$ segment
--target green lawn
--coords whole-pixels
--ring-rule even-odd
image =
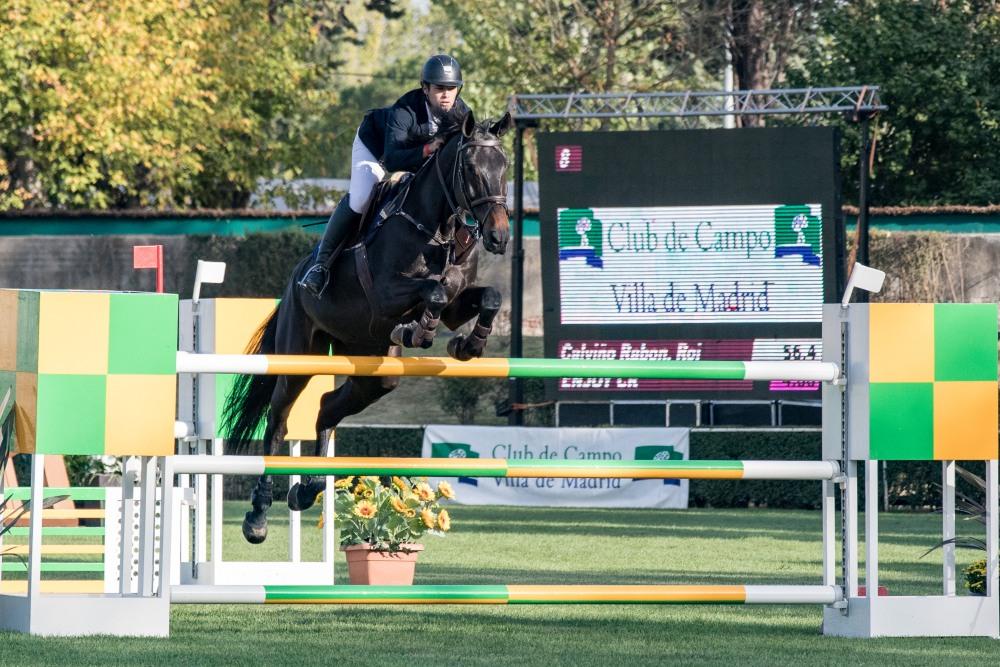
[[[172,637],[168,640],[106,639],[42,640],[0,632],[0,663],[7,665],[67,664],[208,665],[329,664],[339,659],[355,664],[453,665],[564,664],[582,665],[690,663],[767,664],[999,664],[1000,642],[979,639],[847,640],[820,636],[821,607],[600,606],[424,607],[176,606],[172,613]],[[446,539],[429,538],[417,570],[417,583],[609,583],[820,583],[819,513],[815,512],[766,510],[600,510],[451,507],[454,529]],[[895,594],[933,593],[939,591],[940,554],[918,559],[941,525],[939,516],[891,513],[882,515],[882,582]],[[238,534],[243,503],[227,503],[226,559],[281,559],[287,544],[281,512],[274,512],[271,537],[259,548],[244,544]],[[318,557],[319,533],[314,509],[306,514],[306,557]],[[978,555],[974,552],[959,552],[963,565]],[[340,577],[344,566],[338,554],[337,573]]]

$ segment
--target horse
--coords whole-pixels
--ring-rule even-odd
[[[441,321],[452,331],[476,317],[470,335],[456,334],[448,344],[448,354],[459,361],[481,356],[503,299],[496,287],[476,285],[479,241],[488,253],[504,255],[510,234],[506,192],[507,159],[499,138],[514,125],[509,112],[498,121],[477,124],[471,112],[437,131],[444,143],[411,177],[401,203],[385,217],[375,231],[340,254],[331,269],[331,284],[318,298],[297,284],[313,260],[309,254],[296,265],[277,308],[249,342],[248,354],[325,354],[399,356],[402,347],[429,348]],[[238,375],[224,406],[223,418],[231,450],[241,451],[252,441],[262,419],[267,418],[263,438],[272,455],[277,454],[287,432],[286,421],[291,407],[310,377]],[[348,377],[339,388],[322,395],[316,423],[315,456],[324,455],[330,431],[345,418],[360,412],[397,387],[400,378]],[[272,477],[262,474],[251,493],[251,509],[246,514],[241,528],[249,543],[262,543],[267,537],[267,511],[273,500]],[[325,485],[325,478],[306,476],[288,492],[288,505],[294,512],[310,508]],[[371,206],[381,206],[373,195]]]

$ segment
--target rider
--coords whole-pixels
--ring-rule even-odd
[[[420,88],[409,91],[390,107],[371,110],[365,116],[354,139],[352,151],[352,165],[349,193],[342,198],[328,222],[314,262],[298,284],[319,297],[330,280],[330,271],[339,249],[358,222],[368,203],[372,190],[388,171],[416,171],[426,159],[442,146],[443,139],[433,138],[444,115],[453,112],[464,115],[469,109],[459,97],[463,83],[459,64],[453,56],[440,54],[430,57],[422,68]]]

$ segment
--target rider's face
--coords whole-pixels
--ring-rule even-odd
[[[443,86],[435,84],[425,84],[423,87],[425,94],[432,109],[439,112],[449,112],[454,105],[458,95],[458,88],[454,86]]]

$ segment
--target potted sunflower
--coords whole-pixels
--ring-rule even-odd
[[[347,558],[350,584],[395,585],[409,585],[413,583],[417,554],[425,548],[419,541],[424,535],[444,536],[450,529],[451,521],[447,510],[441,507],[441,501],[454,499],[454,491],[449,483],[442,481],[434,488],[423,478],[392,477],[391,482],[385,483],[377,476],[339,478],[334,485],[334,511],[336,524],[340,532],[340,545]]]

